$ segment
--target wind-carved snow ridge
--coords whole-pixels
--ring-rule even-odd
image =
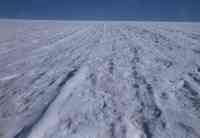
[[[7,30],[6,35],[0,33],[0,138],[200,138],[200,42],[200,23],[152,22],[90,22],[38,21],[22,21],[0,20],[0,28]]]
[[[37,135],[37,129],[36,131],[35,128],[36,126],[36,130],[38,125],[42,128],[39,129],[47,129],[44,125],[46,125],[46,127],[51,127],[48,125],[52,123],[49,122],[48,124],[48,121],[44,123],[43,122],[43,128],[40,124],[40,123],[45,121],[41,121],[46,119],[43,119],[47,116],[51,116],[48,118],[51,120],[55,120],[56,118],[56,114],[50,115],[46,115],[49,114],[53,114],[51,113],[52,107],[54,111],[54,108],[58,109],[60,104],[62,104],[58,102],[63,102],[63,100],[66,100],[61,98],[65,98],[69,95],[70,91],[68,92],[67,92],[65,86],[68,81],[74,77],[74,76],[78,70],[77,68],[76,68],[71,71],[63,78],[59,82],[57,87],[58,95],[54,97],[52,101],[48,103],[48,107],[47,105],[45,109],[44,108],[40,115],[35,121],[34,123],[27,127],[25,127],[14,137],[17,138],[23,138],[28,136],[30,132],[32,133],[36,133],[36,135],[36,136],[29,136],[32,137],[37,137],[43,134],[39,134]],[[75,85],[74,83],[73,85]],[[72,87],[71,89],[73,89]],[[55,107],[56,106],[58,107]]]
[[[59,114],[62,109],[64,105],[64,104],[68,99],[70,95],[76,87],[78,87],[83,83],[87,76],[87,74],[88,72],[86,67],[84,67],[79,70],[76,69],[72,71],[68,74],[66,78],[64,78],[62,82],[59,85],[60,93],[56,98],[50,105],[47,110],[44,114],[40,120],[33,128],[31,132],[28,136],[28,138],[36,138],[40,137],[41,138],[45,137],[46,132],[47,132],[55,127],[59,122]],[[68,81],[70,82],[67,82]]]

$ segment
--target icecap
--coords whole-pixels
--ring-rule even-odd
[[[0,20],[0,138],[200,138],[200,23],[162,22],[113,22],[103,21],[99,22],[95,21],[48,21]]]

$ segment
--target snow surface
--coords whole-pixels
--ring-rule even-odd
[[[200,23],[166,22],[111,22],[83,21],[41,21],[9,20],[0,20],[0,138],[200,138]]]

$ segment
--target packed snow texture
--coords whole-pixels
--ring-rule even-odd
[[[36,21],[14,20],[0,20],[0,138],[200,138],[200,23],[154,22],[116,22],[56,21]]]

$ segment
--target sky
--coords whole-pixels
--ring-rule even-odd
[[[49,19],[72,20],[154,20],[161,21],[159,20],[170,21],[183,21],[181,20],[188,21],[200,21],[200,0],[0,0],[0,18],[13,18],[36,19]]]

